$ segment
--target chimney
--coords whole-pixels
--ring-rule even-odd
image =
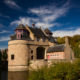
[[[41,25],[40,28],[41,29],[42,29]]]
[[[68,37],[67,35],[65,38],[65,45],[68,46],[69,46],[69,42]]]
[[[26,27],[30,27],[27,25],[26,23]]]
[[[32,25],[33,29],[35,26],[35,24],[33,22]]]
[[[74,53],[72,49],[70,48],[69,43],[68,36],[66,36],[65,39],[65,58],[66,60],[70,60],[74,59]]]

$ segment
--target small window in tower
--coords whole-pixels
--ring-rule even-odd
[[[31,53],[33,53],[33,50],[31,50]]]
[[[14,55],[12,53],[11,58],[11,60],[14,60]]]
[[[22,39],[22,35],[21,33],[21,37]]]
[[[31,57],[31,60],[33,60],[33,54]]]

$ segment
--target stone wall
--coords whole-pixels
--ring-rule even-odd
[[[42,47],[45,48],[45,53],[44,57],[45,59],[46,51],[46,50],[49,46],[47,41],[44,42],[40,41],[34,41],[20,40],[11,40],[13,41],[9,41],[8,44],[8,70],[11,71],[20,71],[18,70],[22,71],[27,70],[28,61],[30,60],[31,56],[31,50],[33,50],[33,59],[35,62],[36,58],[36,50],[38,47]],[[14,55],[14,59],[12,61],[11,56],[12,55]]]
[[[30,61],[30,62],[29,70],[33,70],[36,69],[34,70],[39,69],[47,65],[47,61],[43,60],[37,60],[33,61],[34,60]]]
[[[28,55],[28,48],[26,44],[25,45],[26,41],[22,40],[16,40],[14,41],[10,41],[8,45],[8,69],[9,71],[16,70],[20,70],[18,69],[23,70],[25,69],[26,71],[27,67]],[[14,55],[14,59],[11,59],[11,55]]]

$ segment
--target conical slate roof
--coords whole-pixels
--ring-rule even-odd
[[[23,24],[19,24],[19,26],[15,28],[18,29],[26,29],[24,25]]]

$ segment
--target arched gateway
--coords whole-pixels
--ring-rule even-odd
[[[36,50],[37,59],[44,59],[45,52],[45,48],[43,47],[38,47]]]

